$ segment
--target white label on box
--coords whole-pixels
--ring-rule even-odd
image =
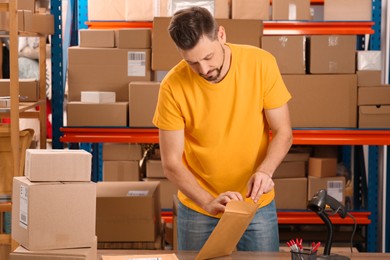
[[[341,181],[328,181],[327,184],[327,194],[328,194],[333,197],[340,202],[344,201],[343,200],[343,182]]]
[[[19,222],[20,226],[26,229],[27,229],[28,225],[28,187],[22,185],[20,188],[20,201],[19,218]]]
[[[131,196],[135,197],[142,196],[147,196],[148,194],[148,190],[130,190],[129,192],[128,190],[127,196]]]
[[[144,77],[146,74],[146,53],[144,52],[128,52],[128,76],[139,76]]]

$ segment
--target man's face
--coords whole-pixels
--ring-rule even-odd
[[[185,50],[179,50],[179,51],[184,59],[189,65],[195,73],[197,73],[205,79],[210,82],[214,83],[218,82],[222,79],[224,75],[221,75],[221,70],[223,66],[225,59],[225,54],[223,44],[220,40],[216,39],[217,40],[212,41],[208,38],[204,36],[200,39],[198,43],[193,49],[184,51]]]

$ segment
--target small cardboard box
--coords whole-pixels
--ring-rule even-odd
[[[173,197],[178,194],[178,189],[176,185],[175,185],[166,178],[165,177],[163,178],[145,178],[144,180],[148,182],[151,181],[158,181],[160,184],[160,198],[161,208],[171,210],[173,207]]]
[[[81,102],[84,103],[93,103],[97,104],[108,103],[115,103],[116,101],[116,96],[115,92],[94,91],[93,91],[81,91]]]
[[[140,170],[139,161],[104,161],[103,164],[103,181],[140,181]]]
[[[160,86],[160,82],[129,82],[129,127],[155,127],[152,122],[156,107],[159,93]]]
[[[358,0],[360,1],[352,0],[325,0],[324,3],[324,20],[327,21],[371,21],[372,13],[372,0]]]
[[[155,241],[161,229],[160,200],[160,193],[159,182],[99,182],[97,186],[96,228],[96,233],[98,237],[98,242],[118,242],[116,241],[128,242]]]
[[[375,86],[381,85],[382,79],[382,71],[380,70],[361,70],[363,71],[358,71],[356,72],[357,76],[357,83],[358,87]]]
[[[310,7],[310,0],[273,0],[272,3],[272,20],[311,20]]]
[[[133,28],[129,29],[121,29],[115,30],[115,44],[117,48],[122,49],[147,49],[151,48],[151,29],[145,28]]]
[[[146,177],[151,178],[165,178],[165,176],[163,172],[162,164],[161,160],[147,160],[146,165]]]
[[[329,177],[321,178],[309,176],[308,179],[308,200],[311,200],[316,193],[320,190],[322,189],[327,190],[328,195],[330,195],[343,204],[344,204],[345,200],[345,177]]]
[[[54,16],[50,14],[44,13],[45,14],[39,13],[34,13],[30,11],[25,10],[24,13],[24,30],[28,32],[33,32],[45,35],[49,35],[54,34]]]
[[[85,181],[89,182],[91,179],[91,166],[92,156],[90,153],[83,150],[76,150],[32,149],[26,149],[25,170],[25,176],[31,181]]]
[[[17,9],[20,10],[27,10],[33,12],[35,11],[35,0],[18,0],[17,3]]]
[[[87,5],[88,9],[88,20],[91,21],[125,21],[126,1],[124,0],[109,0],[111,1],[103,0],[89,0]]]
[[[305,161],[282,161],[278,168],[276,170],[273,175],[273,178],[291,178],[306,177],[306,166]]]
[[[384,85],[386,84],[382,85],[376,86],[363,87],[359,87],[358,90],[358,104],[359,106],[366,105],[390,105],[390,85]]]
[[[306,47],[305,49],[306,41],[306,36],[262,36],[261,39],[261,48],[269,52],[274,55],[277,61],[279,69],[282,74],[306,74],[306,61],[305,57]]]
[[[91,182],[70,182],[66,183],[58,182],[31,182],[25,177],[14,177],[13,185],[12,206],[12,238],[29,250],[44,250],[61,249],[81,247],[92,247],[95,236],[96,187],[96,184]]]
[[[38,101],[39,97],[39,86],[37,80],[33,79],[19,79],[19,91],[21,99],[19,100],[27,102],[33,102]],[[3,96],[10,96],[10,79],[0,79],[0,97]]]
[[[314,177],[336,177],[337,171],[337,159],[335,158],[317,158],[311,157],[310,159],[309,157],[308,170],[308,175]]]
[[[143,156],[142,151],[142,147],[140,144],[130,143],[103,143],[103,160],[106,161],[124,161],[141,160]]]
[[[380,106],[359,106],[359,128],[390,128],[390,106],[388,105],[384,105]]]
[[[307,209],[307,178],[284,178],[282,179],[273,179],[275,186],[275,201],[277,209]]]
[[[104,29],[82,29],[80,30],[79,31],[79,46],[82,47],[88,47],[107,48],[111,48],[115,47],[114,34],[114,30]]]
[[[233,0],[231,1],[232,9],[232,19],[245,19],[266,20],[270,20],[270,2],[267,0],[248,0],[244,1],[240,0]]]
[[[128,102],[121,102],[101,104],[86,103],[76,102],[69,102],[67,106],[67,126],[109,126],[113,127],[118,126],[127,126],[128,108]]]
[[[309,72],[312,74],[354,74],[356,65],[356,35],[313,35],[309,37]]]

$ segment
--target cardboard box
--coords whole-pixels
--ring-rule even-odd
[[[157,14],[156,12],[155,17],[169,17],[169,4],[171,0],[160,0],[160,9],[159,7]]]
[[[146,177],[151,178],[165,178],[165,176],[163,172],[163,169],[161,160],[147,160],[146,163]]]
[[[141,1],[137,0],[125,0],[125,20],[128,21],[152,21],[155,14],[154,10],[156,9],[155,4],[156,0],[145,0]]]
[[[358,104],[359,106],[366,105],[390,105],[390,85],[385,85],[384,83],[384,85],[365,87],[359,87],[358,90]]]
[[[97,260],[97,237],[95,237],[92,247],[78,248],[67,249],[49,250],[34,251],[30,251],[21,246],[17,247],[10,255],[9,260]]]
[[[358,127],[361,128],[390,128],[390,106],[388,105],[384,105],[380,106],[359,106],[359,122]]]
[[[80,30],[79,31],[79,46],[82,47],[87,47],[106,48],[111,48],[115,47],[115,43],[114,30],[104,29],[82,29]]]
[[[306,177],[306,165],[305,161],[282,161],[281,163],[274,173],[272,177],[275,178],[293,178]]]
[[[154,181],[158,181],[160,184],[160,200],[161,208],[171,210],[173,207],[173,197],[178,194],[178,189],[176,185],[175,185],[166,178],[165,177],[163,178],[146,178],[143,180],[147,182]]]
[[[238,0],[233,0],[231,1],[232,9],[232,19],[245,19],[266,20],[270,20],[270,1],[266,0],[244,0],[246,1]]]
[[[126,1],[124,0],[88,0],[88,20],[91,21],[125,21]]]
[[[60,249],[80,247],[92,247],[95,236],[96,184],[91,182],[70,182],[66,183],[56,182],[31,182],[25,177],[14,177],[13,185],[12,206],[12,238],[29,250],[43,250]]]
[[[358,71],[365,70],[381,70],[382,68],[382,52],[380,51],[368,50],[370,51],[357,51],[357,69]]]
[[[261,47],[275,56],[281,74],[306,74],[306,61],[305,57],[306,49],[305,47],[306,43],[306,36],[262,36],[261,39]]]
[[[0,96],[0,108],[10,108],[11,106],[11,99],[9,98],[1,98]]]
[[[33,79],[19,79],[19,91],[21,98],[22,96],[21,101],[29,102],[33,102],[38,101],[39,97],[39,86],[37,80]],[[0,79],[0,97],[3,96],[10,96],[10,79]]]
[[[356,35],[313,35],[309,37],[309,72],[313,74],[351,74],[355,73],[356,59]]]
[[[92,48],[70,47],[68,50],[69,57],[68,76],[68,85],[69,91],[68,95],[69,101],[80,101],[81,95],[81,91],[113,91],[116,93],[117,101],[124,102],[128,102],[128,84],[132,81],[151,81],[150,60],[150,49],[127,49],[105,48]]]
[[[327,194],[333,197],[337,200],[343,204],[344,204],[345,200],[345,177],[329,177],[321,178],[308,176],[308,200],[311,200],[313,197],[319,190],[323,189],[327,190]]]
[[[314,177],[336,177],[337,171],[337,159],[335,158],[317,158],[311,157],[310,159],[309,157],[308,170],[308,175]]]
[[[292,152],[288,152],[283,160],[285,162],[303,161],[306,163],[307,162],[308,162],[310,155],[310,153]]]
[[[218,19],[229,19],[231,16],[231,12],[230,8],[231,0],[215,0],[214,3],[215,7],[214,12],[214,17]],[[160,4],[161,6],[161,1]]]
[[[155,241],[151,241],[131,242],[99,242],[98,245],[98,249],[103,249],[118,250],[122,249],[129,250],[164,250],[165,248],[165,244],[163,240],[162,234],[159,234],[156,239]],[[163,232],[162,230],[161,233]]]
[[[17,9],[20,10],[26,10],[34,12],[35,10],[35,0],[18,0],[17,3]]]
[[[160,85],[160,82],[130,82],[129,87],[129,127],[155,127],[152,122],[155,110],[157,103]]]
[[[137,255],[117,256],[108,256],[104,255],[102,256],[102,260],[120,260],[139,259],[149,259],[168,260],[178,260],[178,257],[173,253],[164,253],[166,254],[161,253],[159,254],[147,254]]]
[[[324,3],[324,20],[327,21],[371,21],[372,13],[372,0],[359,0],[358,2],[355,0],[325,0]]]
[[[359,87],[372,86],[376,86],[381,85],[382,79],[382,71],[380,70],[361,70],[363,71],[358,71],[356,72],[357,76],[357,84]]]
[[[282,179],[273,179],[275,186],[275,201],[277,209],[307,209],[307,178],[284,178]]]
[[[95,104],[76,102],[69,102],[67,106],[67,126],[112,126],[110,127],[119,126],[128,126],[127,122],[128,102],[122,102],[103,104]]]
[[[0,12],[0,30],[9,31],[9,16],[8,12]],[[24,31],[24,12],[23,10],[19,10],[17,11],[18,21],[18,31]],[[7,1],[6,1],[7,3],[9,2]]]
[[[272,3],[272,20],[311,20],[310,7],[310,0],[273,0]]]
[[[24,10],[24,30],[28,32],[33,32],[45,35],[49,35],[54,34],[54,16],[50,14],[33,13],[33,12]]]
[[[169,25],[171,18],[163,17],[155,17],[153,23],[152,59],[152,70],[159,71],[167,71],[174,67],[177,63],[181,61],[182,57],[180,56],[174,43],[170,37],[167,29]],[[227,41],[231,43],[254,45],[255,46],[260,47],[260,38],[262,34],[263,25],[261,20],[217,19],[218,24],[224,27],[227,35]]]
[[[101,182],[97,184],[96,232],[99,242],[116,242],[120,241],[124,242],[133,241],[155,241],[161,229],[160,202],[160,193],[159,182]]]
[[[103,164],[103,181],[140,181],[140,170],[139,161],[104,161]]]
[[[357,127],[357,79],[354,73],[349,75],[283,75],[283,79],[288,89],[293,97],[289,103],[292,126],[295,127]]]
[[[116,96],[115,92],[94,91],[93,91],[81,91],[81,102],[84,103],[92,103],[96,104],[109,103],[115,103],[116,101]]]
[[[115,44],[117,48],[124,49],[147,49],[151,48],[151,29],[147,28],[133,28],[129,29],[121,29],[115,30]]]
[[[77,150],[33,149],[26,149],[25,170],[25,176],[31,181],[84,181],[89,182],[91,179],[91,170],[92,156],[89,152],[82,150]]]
[[[9,260],[9,256],[11,252],[11,244],[9,243],[7,244],[0,244],[0,259]]]
[[[121,161],[140,160],[143,158],[142,147],[140,144],[130,143],[103,143],[103,160],[106,161]]]

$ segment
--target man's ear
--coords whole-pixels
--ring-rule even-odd
[[[222,44],[226,43],[226,32],[224,27],[223,26],[219,26],[218,33],[218,39]]]

